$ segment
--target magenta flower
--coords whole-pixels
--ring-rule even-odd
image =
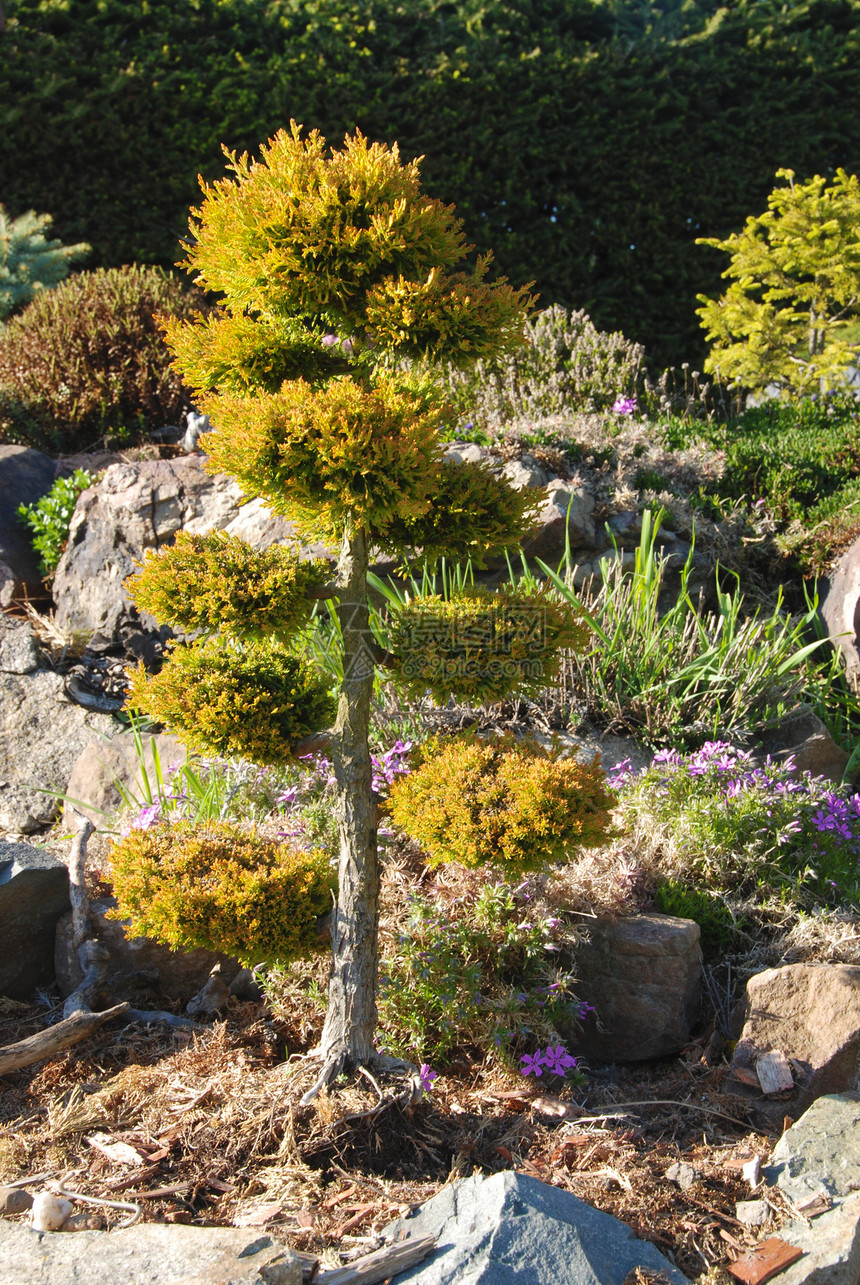
[[[521,1074],[525,1076],[533,1073],[537,1078],[543,1074],[544,1064],[542,1052],[539,1047],[534,1055],[524,1055],[520,1060],[524,1064],[521,1069]]]
[[[612,409],[614,413],[625,415],[633,414],[637,409],[637,397],[627,397],[619,396],[613,405]]]
[[[423,1089],[428,1092],[430,1091],[433,1083],[438,1077],[438,1073],[432,1070],[430,1066],[426,1063],[421,1065],[419,1072],[419,1078]]]

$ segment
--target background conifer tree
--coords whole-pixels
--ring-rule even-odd
[[[469,266],[461,226],[451,209],[421,193],[417,162],[402,163],[397,150],[350,135],[338,151],[294,124],[264,145],[259,161],[230,155],[230,176],[203,189],[203,201],[192,217],[186,260],[198,283],[221,297],[216,314],[164,323],[177,365],[216,427],[207,440],[209,469],[234,476],[247,496],[262,496],[273,512],[291,518],[301,539],[323,539],[340,551],[333,583],[324,563],[308,563],[283,548],[259,553],[226,536],[181,536],[173,547],[148,556],[131,589],[138,606],[165,622],[205,635],[175,648],[160,675],[135,679],[129,702],[172,726],[193,746],[269,764],[329,742],[336,780],[340,853],[328,1011],[320,1047],[322,1070],[316,1089],[345,1066],[372,1063],[375,1055],[378,897],[377,814],[368,743],[375,666],[386,663],[413,687],[489,697],[512,689],[512,672],[549,677],[558,648],[580,642],[583,630],[565,611],[513,592],[487,630],[487,595],[472,590],[432,611],[426,602],[398,622],[386,654],[370,633],[367,577],[370,549],[464,557],[518,542],[529,527],[533,502],[480,465],[447,461],[440,437],[447,401],[433,370],[443,361],[467,365],[518,342],[531,300],[526,289],[485,280],[487,260]],[[324,679],[290,649],[290,638],[306,622],[315,598],[336,597],[343,642],[343,680],[333,712]]]

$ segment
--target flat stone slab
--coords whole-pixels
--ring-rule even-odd
[[[832,1197],[843,1197],[860,1189],[860,1093],[852,1092],[824,1096],[816,1100],[800,1119],[782,1136],[773,1151],[770,1164],[763,1171],[768,1183],[776,1183],[794,1204],[818,1192],[825,1192]]]
[[[70,907],[68,871],[66,865],[51,853],[26,843],[9,843],[0,841],[0,992],[15,999],[29,999],[38,986],[49,984],[53,979],[56,926],[61,916]]]
[[[578,1285],[620,1285],[637,1266],[661,1273],[676,1285],[686,1285],[686,1279],[651,1243],[637,1239],[629,1227],[613,1217],[592,1208],[569,1193],[528,1176],[505,1171],[487,1178],[478,1175],[444,1188],[411,1215],[392,1224],[385,1231],[386,1238],[437,1236],[437,1249],[420,1264],[392,1278],[393,1285],[441,1285],[559,1285],[571,1281]]]
[[[266,1234],[236,1228],[201,1228],[169,1224],[142,1224],[114,1231],[37,1232],[22,1224],[0,1220],[0,1277],[5,1285],[114,1285],[302,1285],[301,1259]]]

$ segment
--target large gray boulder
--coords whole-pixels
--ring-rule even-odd
[[[15,999],[29,999],[37,987],[49,984],[54,977],[54,941],[57,921],[70,907],[68,871],[64,863],[46,851],[28,844],[0,842],[0,993]]]
[[[208,475],[203,457],[187,456],[172,459],[113,464],[105,471],[100,482],[80,495],[70,526],[68,544],[54,578],[57,626],[68,631],[97,632],[108,638],[115,637],[124,623],[136,624],[140,619],[122,585],[146,550],[171,544],[181,529],[195,534],[221,529],[248,540],[256,549],[280,542],[295,543],[292,524],[271,514],[259,500],[242,505],[238,483],[223,475]],[[307,556],[318,556],[319,549],[307,550]],[[145,619],[147,628],[156,623]]]
[[[110,737],[117,725],[110,715],[84,709],[70,702],[64,694],[62,676],[46,669],[24,674],[0,673],[0,833],[31,834],[50,823],[59,812],[59,800],[44,791],[65,792],[74,763],[83,748],[97,736]]]
[[[654,913],[617,919],[589,921],[587,943],[577,949],[574,963],[580,996],[597,1010],[586,1018],[581,1028],[562,1030],[574,1052],[603,1062],[635,1062],[676,1053],[689,1042],[692,1025],[698,1015],[702,958],[699,925],[690,920]]]
[[[686,1279],[651,1243],[637,1239],[628,1225],[591,1207],[569,1193],[528,1176],[505,1171],[487,1178],[478,1175],[444,1188],[411,1215],[388,1226],[383,1233],[388,1240],[437,1236],[437,1249],[419,1265],[391,1278],[398,1285],[557,1285],[571,1281],[579,1285],[620,1285],[637,1267],[664,1274],[666,1281],[686,1285]]]
[[[302,1285],[302,1259],[261,1230],[148,1223],[112,1231],[38,1232],[24,1225],[0,1219],[0,1277],[5,1285],[158,1285]]]
[[[823,1096],[781,1137],[763,1174],[769,1183],[775,1183],[796,1208],[821,1195],[826,1212],[792,1222],[780,1230],[781,1238],[804,1251],[804,1257],[778,1276],[781,1285],[856,1285],[860,1277],[860,1172],[860,1096],[856,1093]]]
[[[832,574],[821,586],[820,613],[832,642],[842,653],[849,675],[860,673],[860,539],[853,542],[841,555]]]
[[[39,559],[33,549],[28,529],[22,525],[17,515],[18,505],[34,503],[49,492],[56,477],[56,466],[52,460],[41,452],[21,445],[0,445],[0,550],[0,608],[6,608],[25,598],[38,599],[44,595],[44,587],[39,566]]]

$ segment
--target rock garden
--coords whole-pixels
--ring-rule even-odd
[[[453,211],[423,196],[415,167],[357,135],[335,151],[295,128],[205,192],[189,257],[197,288],[143,268],[78,273],[39,294],[0,331],[0,1152],[0,1249],[15,1281],[246,1282],[502,1281],[855,1282],[860,1274],[860,801],[856,401],[831,347],[826,370],[761,370],[778,395],[748,400],[690,370],[649,373],[641,347],[463,265],[462,237]],[[266,272],[244,220],[271,215],[286,190],[303,216],[267,242]],[[343,202],[344,176],[361,187],[365,207]],[[398,222],[396,255],[381,215]]]

